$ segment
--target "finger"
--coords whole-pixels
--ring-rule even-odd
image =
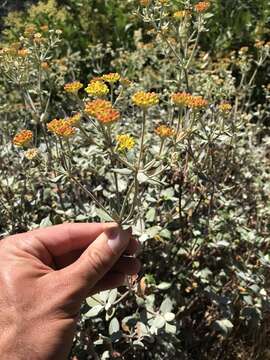
[[[84,252],[78,260],[69,266],[57,272],[56,273],[58,281],[65,281],[67,276],[74,285],[74,289],[76,288],[78,292],[85,296],[96,283],[103,278],[106,273],[112,268],[128,246],[130,240],[131,234],[129,230],[124,231],[117,225],[112,225],[104,231]]]
[[[131,237],[130,242],[125,252],[125,254],[132,255],[136,253],[140,248],[141,246],[139,241],[133,237]]]
[[[24,236],[30,234],[35,238],[42,243],[51,254],[54,257],[63,255],[79,249],[84,249],[90,245],[98,236],[108,228],[115,224],[113,223],[67,223],[42,229],[35,230],[24,234]]]
[[[114,272],[122,273],[126,275],[134,275],[138,273],[140,271],[141,265],[140,261],[138,259],[129,257],[122,256],[113,267],[112,270]]]
[[[115,272],[113,272],[106,274],[102,279],[101,281],[100,281],[93,287],[88,295],[89,296],[93,295],[101,291],[103,291],[119,287],[125,285],[126,281],[126,277],[124,274]]]
[[[76,261],[82,254],[87,247],[86,245],[85,247],[81,249],[77,249],[65,254],[61,254],[60,256],[54,256],[54,260],[55,266],[56,269],[60,269],[69,265]],[[140,246],[140,242],[134,238],[132,237],[130,240],[129,244],[124,253],[128,255],[132,255],[136,253],[139,250]]]

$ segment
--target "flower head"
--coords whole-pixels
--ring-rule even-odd
[[[44,70],[48,70],[49,69],[49,65],[48,62],[42,62],[41,64],[41,68]]]
[[[146,6],[150,5],[150,4],[152,0],[139,0],[140,5],[142,6]]]
[[[96,119],[102,123],[106,124],[117,121],[120,117],[120,112],[117,110],[113,108],[109,109],[106,109],[98,113],[97,112]]]
[[[24,152],[24,155],[26,159],[31,160],[35,159],[38,155],[39,154],[39,150],[36,148],[31,148]]]
[[[219,108],[220,112],[225,113],[229,113],[231,111],[232,107],[232,105],[231,104],[227,102],[224,102],[218,105],[218,110]]]
[[[155,105],[158,104],[159,100],[159,95],[153,92],[147,92],[141,91],[136,93],[132,96],[132,102],[139,107],[146,109]]]
[[[171,95],[171,101],[177,106],[185,106],[187,103],[187,101],[191,95],[191,94],[184,92],[179,92]]]
[[[65,120],[70,126],[74,126],[78,125],[79,121],[80,123],[81,116],[81,112],[80,114],[79,112],[75,114],[70,117],[69,117],[66,119]]]
[[[98,97],[102,97],[108,94],[109,93],[109,89],[107,85],[104,82],[100,81],[91,81],[88,85],[88,86],[85,90],[88,94],[94,96]]]
[[[111,84],[115,83],[120,80],[120,74],[116,73],[108,73],[110,74],[105,74],[102,76],[102,80],[103,80]]]
[[[194,5],[195,11],[199,12],[203,12],[207,10],[210,6],[210,3],[207,1],[204,1],[200,2]]]
[[[89,115],[95,117],[96,117],[97,114],[105,110],[113,108],[111,102],[106,100],[100,99],[95,99],[97,100],[90,101],[85,104],[85,112]]]
[[[32,131],[28,130],[23,130],[19,132],[19,133],[14,136],[13,140],[13,144],[17,146],[22,147],[27,146],[31,141],[33,137],[33,135]]]
[[[208,101],[201,96],[192,96],[192,95],[187,99],[186,104],[187,106],[192,109],[198,109],[206,107],[208,105]]]
[[[63,119],[55,119],[53,120],[47,124],[47,127],[49,131],[60,137],[67,138],[72,136],[76,133],[76,129],[69,124],[68,121],[67,121]]]
[[[206,107],[208,105],[208,101],[202,98],[202,96],[194,96],[188,93],[184,92],[178,92],[180,93],[175,93],[171,95],[171,99],[173,103],[177,106],[181,107],[182,106],[186,106],[190,108],[195,109]]]
[[[163,138],[166,137],[172,137],[175,133],[174,129],[172,129],[172,128],[165,125],[161,125],[159,126],[155,129],[155,133],[159,136]]]
[[[126,77],[121,77],[120,82],[122,86],[127,88],[128,87],[133,83]]]
[[[117,147],[120,151],[124,151],[132,149],[135,145],[135,141],[133,137],[128,134],[120,134],[116,136],[117,143]]]
[[[187,17],[191,14],[190,13],[188,10],[181,10],[183,11],[178,11],[174,12],[173,17],[177,20]]]
[[[17,53],[18,56],[23,58],[26,57],[31,53],[30,50],[23,48],[24,49],[19,49]]]
[[[83,84],[78,81],[76,81],[69,83],[65,84],[64,89],[66,92],[71,93],[77,93],[83,86]]]
[[[95,118],[99,121],[105,124],[106,123],[110,123],[118,120],[120,116],[120,114],[118,110],[114,109],[110,101],[105,100],[101,99],[97,99],[92,101],[85,104],[85,112],[89,115]]]

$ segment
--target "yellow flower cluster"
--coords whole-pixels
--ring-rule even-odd
[[[190,12],[187,10],[181,10],[183,11],[178,11],[174,12],[173,17],[178,20],[183,18],[186,17],[190,16]]]
[[[116,138],[117,142],[117,146],[120,151],[124,151],[132,149],[135,145],[135,141],[133,137],[128,134],[120,134],[119,136],[118,134]]]
[[[76,127],[79,123],[81,119],[81,113],[77,112],[79,113],[74,114],[73,116],[69,117],[66,119],[64,120],[71,126],[72,126]]]
[[[159,102],[159,95],[153,92],[147,92],[141,91],[136,93],[132,96],[132,102],[139,107],[143,108],[145,109],[153,106],[158,104]]]
[[[207,106],[208,105],[208,101],[204,99],[200,96],[194,96],[188,93],[184,92],[178,92],[180,93],[175,93],[171,95],[171,99],[174,105],[179,106],[179,107],[184,106],[195,109],[196,108],[202,108]]]
[[[47,129],[51,132],[60,137],[67,138],[72,136],[76,133],[76,129],[69,124],[68,121],[67,121],[63,119],[55,119],[53,120],[47,124]]]
[[[31,160],[35,159],[38,155],[39,154],[39,150],[36,148],[31,148],[24,152],[24,155],[26,159]]]
[[[77,93],[83,86],[83,84],[78,81],[76,81],[69,83],[65,84],[64,89],[66,92],[71,93]]]
[[[224,103],[219,104],[218,108],[221,112],[225,113],[229,113],[231,111],[232,107],[232,105],[231,104],[227,102],[222,102]]]
[[[170,137],[174,135],[175,133],[174,129],[172,129],[172,128],[165,125],[161,125],[159,126],[155,129],[155,133],[159,136],[164,138],[165,137]]]
[[[116,73],[108,73],[110,74],[105,74],[102,76],[102,80],[103,80],[111,84],[115,83],[120,80],[121,77],[120,74]]]
[[[85,90],[88,94],[97,97],[101,97],[105,96],[109,93],[109,89],[107,85],[104,82],[96,80],[92,80],[88,85],[88,86]]]
[[[22,147],[27,146],[31,141],[33,137],[33,135],[32,131],[28,130],[23,130],[19,132],[19,133],[14,136],[13,140],[13,144],[17,146]]]
[[[107,124],[116,121],[120,118],[120,114],[118,110],[115,109],[109,101],[101,99],[97,99],[92,101],[85,104],[85,112],[89,115],[95,118],[102,123]]]
[[[203,12],[207,10],[210,6],[210,3],[206,1],[201,1],[203,2],[200,2],[194,5],[195,11],[199,12]]]

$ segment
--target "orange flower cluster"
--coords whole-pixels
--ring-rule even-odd
[[[47,124],[47,129],[51,132],[60,137],[67,138],[72,136],[76,133],[76,129],[69,124],[67,120],[61,119],[55,119],[53,120]]]
[[[102,123],[107,124],[116,121],[120,118],[120,114],[119,111],[114,108],[113,107],[110,101],[105,100],[101,99],[97,99],[92,101],[85,104],[85,112],[91,116],[95,118]]]
[[[183,92],[179,92],[171,95],[171,100],[174,104],[178,106],[182,106],[186,105],[188,99],[191,95],[189,93]]]
[[[140,5],[142,6],[146,6],[150,5],[151,1],[152,0],[139,0]]]
[[[74,115],[70,117],[65,120],[70,126],[75,126],[73,127],[77,126],[80,121],[81,117],[81,114],[79,113],[78,113],[74,114]]]
[[[191,95],[187,101],[187,105],[189,108],[196,109],[203,108],[207,106],[209,102],[200,96],[193,96]]]
[[[188,93],[184,92],[178,92],[180,93],[175,93],[171,95],[171,99],[173,103],[177,106],[181,107],[182,106],[186,106],[190,108],[195,109],[206,107],[208,105],[208,101],[206,100],[201,96],[194,96]]]
[[[23,57],[23,58],[28,56],[31,53],[30,50],[23,48],[24,49],[19,49],[17,53],[17,54],[19,57]]]
[[[202,2],[197,3],[194,7],[197,12],[203,12],[207,10],[210,6],[210,3],[206,1],[202,1]]]
[[[13,144],[17,146],[24,147],[22,146],[27,146],[31,141],[33,137],[33,135],[32,131],[28,130],[23,130],[14,136],[13,140]]]
[[[155,129],[155,133],[161,137],[170,137],[174,135],[175,133],[174,129],[172,129],[172,128],[165,125],[161,125],[159,126]]]

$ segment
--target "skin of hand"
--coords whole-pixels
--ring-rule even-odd
[[[67,359],[71,348],[81,305],[85,298],[100,291],[124,285],[126,275],[136,274],[140,267],[139,261],[133,256],[138,249],[139,243],[133,238],[129,230],[124,231],[116,223],[69,223],[50,227],[8,237],[0,241],[0,352],[2,360],[58,360]]]

